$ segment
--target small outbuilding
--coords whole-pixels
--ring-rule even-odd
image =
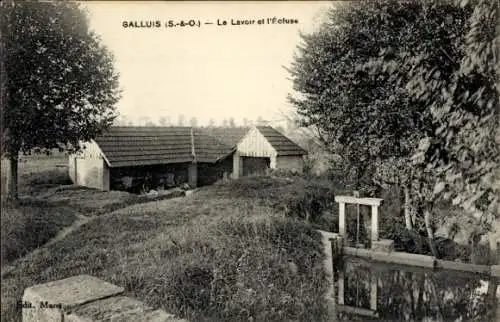
[[[255,173],[262,173],[270,169],[288,169],[300,172],[303,168],[304,156],[307,152],[277,130],[269,126],[258,126],[250,128],[203,128],[181,127],[112,127],[105,133],[90,142],[84,143],[84,150],[69,157],[69,174],[74,184],[106,190],[145,190],[158,187],[166,188],[187,184],[192,187],[211,184],[218,180],[226,178],[235,178]]]

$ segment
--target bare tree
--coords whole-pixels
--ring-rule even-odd
[[[184,126],[185,120],[185,116],[182,114],[180,114],[178,118],[178,126]]]
[[[163,126],[169,126],[170,124],[170,120],[165,117],[160,117],[159,122],[160,125]]]
[[[258,116],[257,120],[256,121],[256,125],[261,126],[267,126],[269,123],[269,121],[265,120],[262,116]]]
[[[139,119],[138,125],[139,124],[141,126],[149,126],[148,124],[152,123],[151,118],[148,116],[141,116]]]

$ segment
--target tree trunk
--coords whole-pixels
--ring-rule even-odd
[[[490,260],[489,258],[490,265],[499,265],[500,263],[499,248],[498,246],[500,241],[500,222],[495,222],[497,223],[494,223],[493,231],[490,231],[488,235],[490,252]]]
[[[413,217],[412,210],[412,204],[409,187],[406,184],[403,188],[404,194],[404,215],[405,219],[406,229],[411,230],[413,230],[413,226],[412,215]]]
[[[488,283],[487,296],[487,304],[493,317],[500,317],[500,299],[497,299],[496,295],[496,291],[498,286],[498,282],[495,278],[491,278]]]
[[[424,216],[425,226],[427,233],[429,245],[433,256],[436,257],[438,256],[436,247],[434,241],[434,233],[431,222],[431,211],[427,209],[425,210],[424,211]]]
[[[11,153],[9,157],[10,165],[10,172],[8,178],[8,195],[10,199],[17,200],[18,198],[18,152]]]

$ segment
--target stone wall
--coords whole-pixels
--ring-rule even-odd
[[[127,321],[188,322],[162,310],[156,310],[135,299],[123,295],[124,289],[120,287],[88,275],[79,275],[65,279],[37,285],[27,288],[24,293],[22,301],[18,304],[22,312],[22,322],[74,322]]]

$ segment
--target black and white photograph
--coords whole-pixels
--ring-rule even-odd
[[[1,224],[1,321],[28,322],[154,322],[500,322],[500,0],[228,1],[113,1],[1,0],[0,5]]]

